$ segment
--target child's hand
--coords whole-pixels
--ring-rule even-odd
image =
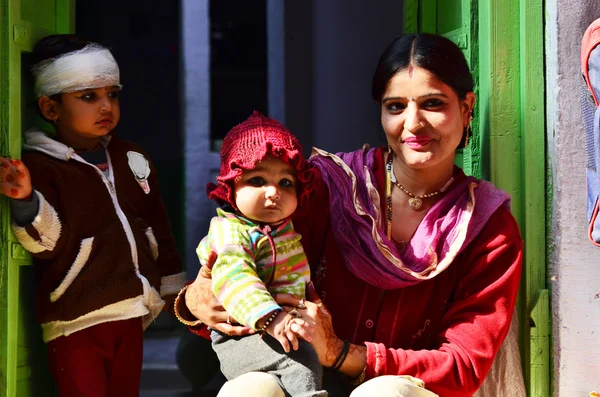
[[[286,353],[290,351],[290,343],[293,350],[298,350],[299,345],[298,338],[299,337],[311,343],[314,327],[309,322],[300,318],[294,317],[285,311],[281,311],[275,318],[266,329],[267,333],[279,341]]]
[[[19,160],[9,160],[3,157],[0,157],[0,193],[14,199],[27,199],[32,193],[32,187],[30,174],[26,166]]]

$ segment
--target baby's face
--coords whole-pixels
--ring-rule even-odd
[[[291,216],[297,208],[298,203],[296,187],[297,181],[294,169],[279,159],[268,157],[256,165],[253,169],[245,171],[235,182],[235,203],[241,213],[246,217],[257,222],[271,224],[277,224]]]

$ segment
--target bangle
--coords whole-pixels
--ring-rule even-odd
[[[344,340],[342,348],[334,363],[331,368],[331,369],[336,370],[340,369],[346,358],[348,354],[349,350],[350,344],[348,340]]]
[[[277,309],[272,312],[263,325],[260,329],[262,333],[266,332],[266,329],[280,312],[282,311],[281,309]]]
[[[358,386],[363,383],[366,379],[366,371],[367,367],[365,364],[365,366],[358,377],[351,379],[350,380],[350,384],[355,387]]]
[[[203,323],[198,319],[191,321],[184,319],[180,313],[179,307],[183,301],[185,305],[185,293],[191,283],[189,282],[180,290],[174,302],[174,313],[177,319],[182,323],[188,326],[197,326]]]

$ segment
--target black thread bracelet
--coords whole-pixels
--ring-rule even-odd
[[[345,340],[344,339],[342,348],[334,363],[331,368],[331,369],[335,370],[339,370],[343,364],[349,352],[350,344],[349,340]]]

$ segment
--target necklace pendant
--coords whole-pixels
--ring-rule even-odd
[[[418,198],[410,198],[408,201],[409,205],[412,210],[416,211],[420,209],[422,205],[422,199]]]

